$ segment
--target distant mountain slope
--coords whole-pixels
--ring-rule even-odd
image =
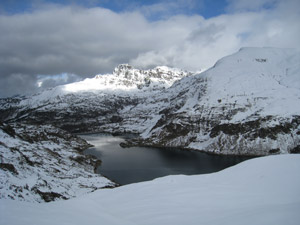
[[[114,70],[113,74],[103,75],[98,75],[94,78],[75,83],[57,87],[29,97],[0,100],[0,119],[8,122],[13,121],[24,121],[41,124],[51,124],[72,132],[109,132],[114,133],[131,132],[140,134],[140,138],[127,145],[147,145],[165,147],[180,147],[190,149],[195,149],[218,154],[259,155],[300,152],[300,55],[298,51],[291,49],[261,48],[243,48],[237,53],[219,60],[211,69],[196,75],[176,69],[161,67],[146,71],[135,69],[128,65],[121,65]]]

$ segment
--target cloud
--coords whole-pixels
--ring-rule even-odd
[[[32,91],[37,89],[36,84],[35,86],[36,77],[32,75],[26,74],[12,73],[14,74],[11,74],[7,77],[3,78],[2,76],[0,79],[0,96],[5,97],[11,96],[15,95],[19,93],[33,93]]]
[[[44,77],[43,84],[44,88],[112,71],[114,67],[121,63],[130,63],[137,67],[147,68],[159,65],[165,65],[177,67],[189,70],[197,70],[210,67],[220,58],[236,51],[241,47],[248,46],[298,47],[299,43],[298,37],[300,36],[299,23],[299,1],[295,0],[275,1],[265,0],[263,5],[253,1],[253,5],[248,5],[247,1],[240,1],[230,0],[228,14],[206,19],[199,15],[181,15],[178,7],[184,4],[177,1],[178,5],[173,5],[172,1],[167,1],[168,8],[163,12],[165,5],[159,4],[147,6],[134,6],[132,10],[117,13],[107,9],[96,7],[85,8],[74,5],[70,6],[44,5],[26,13],[9,15],[0,15],[0,84],[1,88],[0,96],[7,96],[19,93],[28,93],[39,89],[38,84],[41,80],[41,73]],[[67,81],[61,79],[56,75],[64,73],[71,77]],[[163,13],[163,18],[151,20],[147,17]],[[170,12],[177,7],[179,11],[172,15]],[[273,7],[265,7],[267,3]],[[191,5],[196,2],[191,0]]]
[[[265,0],[261,5],[254,1],[253,5],[239,5],[237,12],[233,12],[208,19],[192,18],[186,23],[191,25],[191,21],[195,22],[188,30],[188,35],[175,45],[165,47],[167,48],[140,53],[138,57],[131,60],[132,64],[146,67],[147,62],[151,65],[159,62],[186,69],[197,70],[201,68],[207,68],[211,66],[220,58],[228,54],[231,54],[243,46],[270,47],[299,48],[299,44],[300,28],[299,24],[300,18],[300,2],[296,0],[278,1],[274,2],[273,7],[263,8],[267,3],[270,7],[272,2]],[[230,7],[237,7],[235,4],[237,1],[232,2]]]
[[[72,74],[62,73],[62,74],[50,76],[48,75],[39,75],[38,78],[37,82],[36,82],[39,89],[44,89],[54,87],[56,86],[70,83],[80,81],[80,77],[76,76],[78,75]]]
[[[152,20],[166,19],[174,15],[182,15],[191,14],[195,13],[196,10],[200,10],[204,8],[204,0],[167,0],[165,1],[160,1],[153,4],[147,5],[136,5],[134,9],[137,10],[143,14],[147,19]]]

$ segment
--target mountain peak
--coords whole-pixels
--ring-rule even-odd
[[[26,98],[20,103],[23,105],[39,106],[47,102],[55,102],[60,101],[59,99],[69,94],[76,94],[85,93],[85,95],[94,94],[104,95],[107,94],[114,94],[122,96],[131,96],[141,92],[145,95],[153,94],[153,92],[160,91],[170,87],[174,82],[193,73],[185,71],[179,69],[162,66],[147,70],[136,69],[132,66],[128,64],[120,64],[115,68],[111,74],[99,74],[92,78],[88,78],[82,81],[72,83],[55,87]]]
[[[113,75],[121,77],[128,79],[132,79],[140,77],[147,78],[157,78],[166,80],[179,79],[191,74],[193,73],[185,71],[184,71],[180,69],[167,67],[168,66],[158,66],[152,69],[145,70],[141,69],[137,69],[132,66],[128,64],[119,64],[113,71]],[[97,77],[98,77],[102,75],[97,75]]]
[[[166,66],[161,66],[146,70],[137,69],[132,66],[128,64],[120,64],[114,69],[112,74],[106,74],[104,75],[100,74],[89,80],[95,79],[98,81],[92,81],[93,84],[98,83],[97,89],[101,89],[101,90],[109,88],[112,89],[124,89],[141,90],[146,88],[150,90],[155,90],[167,88],[171,86],[175,81],[187,76],[191,75],[193,73],[174,68],[170,68]],[[88,78],[87,80],[82,82],[87,82]]]
[[[128,64],[120,64],[114,69],[113,73],[116,73],[120,71],[126,71],[134,69],[133,66],[132,66]]]

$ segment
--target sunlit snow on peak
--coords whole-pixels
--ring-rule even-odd
[[[112,74],[101,74],[97,75],[93,78],[89,78],[79,82],[68,84],[63,86],[63,91],[68,92],[103,91],[114,91],[137,92],[149,90],[153,91],[170,87],[175,81],[180,79],[190,74],[190,73],[180,70],[181,69],[170,68],[166,66],[162,66],[149,70],[144,70],[136,69],[131,66],[127,64],[122,64],[115,68]]]
[[[130,86],[118,85],[112,80],[108,79],[104,79],[110,76],[113,76],[111,75],[100,75],[103,79],[99,79],[100,77],[99,76],[95,78],[89,78],[79,82],[68,84],[63,87],[63,90],[67,92],[75,92],[94,91],[106,91],[104,90],[115,91],[113,90],[132,91],[137,90],[137,86]]]

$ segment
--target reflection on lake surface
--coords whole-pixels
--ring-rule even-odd
[[[98,168],[97,172],[101,173],[116,182],[123,185],[133,183],[150,180],[167,175],[182,174],[188,175],[210,173],[218,171],[236,164],[249,158],[250,157],[232,156],[226,156],[210,155],[205,153],[194,151],[186,151],[174,148],[163,148],[139,147],[123,148],[118,145],[125,140],[125,137],[117,136],[119,137],[103,134],[88,134],[80,136],[95,146],[84,151],[84,154],[91,154],[102,160],[102,164]]]

